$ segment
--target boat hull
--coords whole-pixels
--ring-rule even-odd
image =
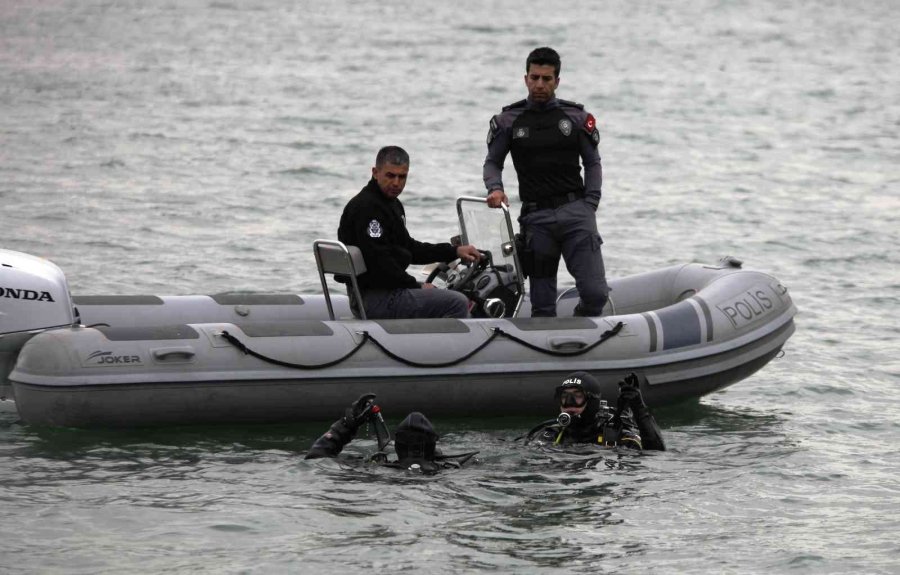
[[[317,319],[314,307],[305,306],[302,319],[283,312],[234,307],[243,322],[225,314],[216,323],[168,323],[163,304],[155,314],[138,314],[140,325],[123,325],[132,308],[106,305],[104,309],[81,303],[82,318],[117,325],[52,329],[33,336],[23,344],[10,377],[20,417],[29,424],[83,427],[207,423],[333,420],[358,395],[372,391],[390,414],[418,410],[434,416],[487,416],[530,415],[553,410],[552,389],[568,372],[586,370],[598,377],[604,398],[615,402],[618,381],[631,370],[642,376],[644,398],[652,408],[702,396],[748,377],[778,354],[793,331],[796,310],[786,289],[768,274],[731,267],[688,264],[615,280],[608,316],[593,318],[570,317],[576,299],[562,293],[559,318],[393,320]],[[198,320],[210,311],[184,304],[175,315],[184,321]]]
[[[383,376],[276,378],[241,380],[230,378],[201,381],[132,382],[113,384],[78,384],[66,386],[15,382],[16,404],[23,421],[32,424],[75,427],[118,427],[228,423],[261,423],[330,420],[340,415],[352,399],[366,392],[376,393],[380,402],[397,415],[420,409],[434,416],[472,416],[483,417],[527,415],[553,412],[552,388],[574,369],[588,369],[601,382],[603,398],[617,397],[617,383],[625,372],[619,362],[557,363],[555,369],[525,370],[512,373],[435,373]],[[742,348],[681,363],[627,367],[645,375],[644,398],[651,407],[670,405],[696,398],[724,388],[753,374],[777,355],[794,329],[792,321],[780,330]]]

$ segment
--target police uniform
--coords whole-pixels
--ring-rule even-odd
[[[579,104],[554,98],[544,104],[524,100],[503,108],[502,112],[491,119],[483,175],[487,192],[503,188],[502,173],[506,155],[511,153],[518,180],[522,210],[518,221],[525,236],[526,251],[523,264],[529,277],[532,316],[556,316],[557,274],[560,256],[564,258],[568,270],[575,280],[580,299],[576,314],[587,316],[599,316],[608,298],[609,289],[606,281],[601,249],[602,240],[598,232],[595,213],[601,197],[602,169],[598,151],[599,135],[594,117]],[[585,165],[583,180],[579,160]]]
[[[404,207],[398,199],[385,197],[374,177],[345,207],[340,220],[338,237],[341,242],[358,247],[363,255],[367,271],[357,277],[367,316],[372,319],[412,318],[419,317],[468,317],[468,299],[462,293],[440,289],[421,289],[415,278],[405,271],[409,265],[451,261],[457,258],[456,248],[449,243],[434,244],[416,241],[407,232]]]

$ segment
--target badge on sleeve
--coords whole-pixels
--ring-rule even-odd
[[[487,143],[489,146],[499,131],[499,125],[496,119],[496,115],[490,119],[489,129],[487,137]]]
[[[369,237],[374,238],[380,238],[383,233],[383,229],[379,221],[375,219],[369,222],[367,230]]]
[[[599,145],[600,135],[596,125],[596,121],[592,114],[587,114],[584,125],[584,130],[588,133],[591,140],[594,145]]]

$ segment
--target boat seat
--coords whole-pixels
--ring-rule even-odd
[[[317,239],[313,243],[314,253],[330,319],[335,320],[334,312],[327,280],[324,274],[334,274],[336,280],[346,284],[351,301],[351,309],[362,319],[367,319],[363,305],[363,300],[356,277],[367,271],[361,251],[356,246],[348,245],[336,240]]]

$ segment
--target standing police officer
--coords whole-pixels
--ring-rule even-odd
[[[483,178],[488,191],[487,204],[495,208],[509,203],[503,187],[502,172],[506,156],[510,152],[518,176],[520,197],[523,204],[519,222],[525,237],[526,248],[522,258],[525,273],[529,276],[532,316],[556,316],[557,273],[560,256],[564,258],[567,268],[574,278],[580,298],[574,314],[584,316],[599,316],[608,298],[608,289],[595,214],[601,195],[602,170],[598,149],[599,135],[594,117],[583,109],[582,105],[556,98],[561,62],[557,52],[547,46],[531,51],[526,61],[525,83],[528,90],[528,98],[503,108],[502,112],[491,119],[487,141],[488,151],[483,170]],[[579,157],[584,166],[584,177],[582,181]]]
[[[386,146],[378,152],[370,181],[345,207],[340,220],[338,237],[341,242],[359,247],[368,270],[359,276],[358,281],[364,302],[351,302],[352,306],[363,305],[368,319],[390,319],[443,317],[462,318],[469,317],[467,297],[460,292],[438,289],[429,283],[420,284],[405,271],[410,264],[445,263],[458,258],[467,261],[477,261],[482,255],[473,245],[454,246],[449,243],[434,244],[415,240],[407,231],[405,211],[399,199],[407,181],[410,159],[406,151],[396,146]]]

